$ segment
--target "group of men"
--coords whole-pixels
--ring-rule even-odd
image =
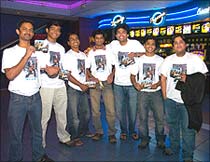
[[[113,40],[109,45],[104,45],[105,37],[103,31],[97,30],[93,32],[93,37],[95,41],[95,46],[86,54],[79,50],[80,42],[78,35],[74,33],[69,34],[67,43],[71,49],[65,53],[65,48],[56,42],[61,34],[61,25],[57,21],[49,23],[46,29],[47,37],[43,44],[48,47],[47,52],[38,51],[29,43],[34,35],[33,23],[28,20],[23,20],[18,25],[16,32],[19,37],[19,43],[13,47],[3,50],[2,70],[10,81],[9,84],[10,98],[8,115],[10,138],[9,161],[23,161],[22,137],[24,122],[27,114],[32,132],[32,161],[54,161],[45,154],[47,126],[51,116],[52,108],[55,113],[57,132],[59,142],[68,146],[79,146],[83,145],[82,136],[91,136],[92,140],[97,141],[101,139],[104,134],[101,122],[100,102],[102,96],[105,107],[106,117],[108,125],[108,138],[110,143],[117,143],[115,126],[116,118],[119,120],[120,128],[120,140],[126,140],[130,135],[133,140],[142,140],[138,148],[146,148],[149,144],[150,139],[148,122],[149,110],[153,111],[153,116],[155,120],[155,134],[157,142],[157,146],[163,150],[166,155],[176,154],[180,147],[180,131],[182,132],[183,144],[183,159],[186,161],[193,161],[193,152],[195,145],[195,129],[188,129],[188,114],[181,96],[181,92],[175,88],[177,81],[186,82],[187,75],[198,72],[204,74],[208,72],[206,66],[202,60],[195,55],[186,52],[186,43],[185,38],[181,35],[173,37],[173,46],[176,53],[164,59],[155,54],[156,42],[153,37],[146,37],[144,47],[139,41],[128,39],[129,27],[125,24],[121,24],[115,28],[115,32],[116,40]],[[169,135],[171,142],[170,148],[165,146],[164,123],[164,113],[169,126]],[[186,73],[180,73],[180,78],[171,75],[170,71],[177,67]],[[90,134],[89,126],[90,116],[95,130],[94,135]],[[30,76],[28,62],[33,63],[33,75]],[[137,113],[139,116],[139,134],[136,130],[136,123]],[[62,78],[58,77],[61,71],[67,71],[66,78]],[[90,100],[91,106],[89,106],[88,95],[90,96]],[[66,79],[68,86],[64,85]]]

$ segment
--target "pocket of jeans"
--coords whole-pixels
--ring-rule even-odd
[[[22,101],[23,99],[24,98],[16,94],[12,93],[10,95],[10,102],[12,102],[14,104]]]

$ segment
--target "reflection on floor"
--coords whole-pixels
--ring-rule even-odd
[[[154,134],[154,125],[152,117],[150,119],[150,135],[152,138],[148,148],[143,150],[137,148],[140,141],[135,141],[129,138],[125,141],[119,141],[119,125],[116,121],[116,127],[118,131],[116,135],[118,139],[117,144],[109,144],[107,136],[107,125],[103,114],[102,115],[103,126],[105,134],[102,140],[95,142],[88,138],[83,138],[84,144],[82,147],[70,148],[58,143],[58,139],[56,135],[55,122],[54,116],[53,114],[50,122],[47,135],[47,146],[46,150],[48,155],[58,162],[67,161],[76,161],[80,162],[85,161],[90,161],[103,162],[108,161],[131,162],[156,162],[165,161],[163,162],[176,161],[177,157],[171,156],[165,156],[160,149],[156,147],[156,142]],[[0,161],[8,161],[8,132],[7,117],[8,93],[1,93],[1,157]],[[210,158],[209,145],[210,147],[209,138],[209,126],[207,123],[205,126],[208,130],[203,129],[197,134],[196,143],[196,148],[194,158],[194,162],[209,162]],[[31,161],[31,152],[30,133],[28,123],[26,119],[26,121],[23,138],[24,142],[24,161]],[[209,96],[207,102],[205,99],[205,111],[209,110]],[[166,139],[166,145],[170,142]],[[102,112],[104,112],[103,109],[103,104],[102,107]],[[209,115],[208,118],[209,121]],[[167,134],[167,128],[166,131]]]

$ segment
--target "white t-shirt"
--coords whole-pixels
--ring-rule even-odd
[[[83,52],[79,51],[79,53],[76,52],[71,49],[65,54],[65,58],[63,62],[63,68],[66,70],[70,71],[72,76],[82,84],[86,82],[86,71],[85,73],[87,61],[87,57]],[[76,85],[69,81],[68,80],[68,85],[73,88],[77,90],[82,91],[80,87]]]
[[[58,43],[57,42],[55,43],[50,42],[46,39],[44,42],[44,44],[48,44],[48,51],[47,53],[39,52],[40,54],[40,68],[43,68],[47,66],[45,65],[52,66],[57,66],[61,67],[63,58],[65,53],[65,50],[63,46],[62,46]],[[42,73],[41,71],[41,87],[48,88],[60,88],[64,86],[65,86],[64,81],[60,79],[59,78],[58,76],[54,78],[50,78],[46,73]]]
[[[26,96],[31,96],[38,92],[40,87],[39,78],[38,80],[39,75],[39,71],[38,58],[37,59],[38,53],[33,53],[27,62],[25,66],[18,76],[9,82],[8,90],[11,92],[21,95]],[[23,48],[18,45],[16,45],[12,47],[4,50],[3,52],[2,67],[2,72],[5,73],[5,69],[13,67],[17,65],[26,53],[26,48]]]
[[[112,55],[110,51],[106,48],[105,50],[103,49],[98,49],[94,51],[94,50],[89,51],[87,62],[87,68],[90,68],[91,72],[91,73],[94,77],[99,79],[101,81],[106,81],[108,76],[109,76],[112,71]]]
[[[164,59],[161,57],[157,55],[151,56],[151,57],[144,55],[140,57],[140,58],[132,68],[131,70],[131,74],[136,75],[138,74],[139,80],[137,81],[141,84],[145,84],[144,85],[145,88],[140,91],[150,92],[154,92],[158,90],[160,90],[160,86],[157,87],[157,89],[150,89],[151,85],[156,83],[160,80],[159,77],[160,75],[159,70],[160,66],[162,63]]]
[[[132,52],[145,52],[145,50],[143,46],[140,42],[136,40],[132,40],[128,39],[127,44],[123,46],[121,45],[120,45],[119,41],[117,41],[115,40],[110,43],[109,47],[111,48],[113,56],[113,60],[112,64],[115,65],[115,69],[116,69],[115,73],[115,77],[114,82],[116,85],[124,86],[128,86],[132,85],[132,84],[130,80],[130,74],[131,68],[133,65],[138,59],[139,58],[134,58],[134,60],[129,59],[128,54]]]
[[[183,57],[179,57],[175,54],[168,56],[164,61],[160,68],[160,73],[166,77],[167,77],[166,94],[167,98],[168,98],[180,103],[184,103],[181,97],[181,91],[175,89],[176,84],[177,82],[180,78],[180,74],[182,74],[184,73],[188,75],[198,72],[202,73],[204,74],[208,72],[208,70],[205,64],[197,55],[190,53],[186,52],[186,53]]]

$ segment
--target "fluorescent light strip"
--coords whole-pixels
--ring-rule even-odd
[[[137,22],[126,22],[126,24],[146,24],[150,22],[148,21],[141,21]]]
[[[150,16],[143,16],[141,17],[127,17],[126,20],[134,20],[139,19],[150,18]]]
[[[199,8],[197,7],[190,9],[177,12],[171,13],[166,14],[166,16],[168,16],[178,14],[187,12],[191,11],[196,10]]]
[[[166,19],[166,21],[174,21],[184,19],[194,17],[198,15],[196,14],[192,15],[183,17],[176,18]]]
[[[112,26],[109,24],[102,24],[97,27],[99,28],[107,26]]]
[[[103,19],[99,21],[98,24],[100,24],[104,22],[108,22],[112,20],[113,19]]]

